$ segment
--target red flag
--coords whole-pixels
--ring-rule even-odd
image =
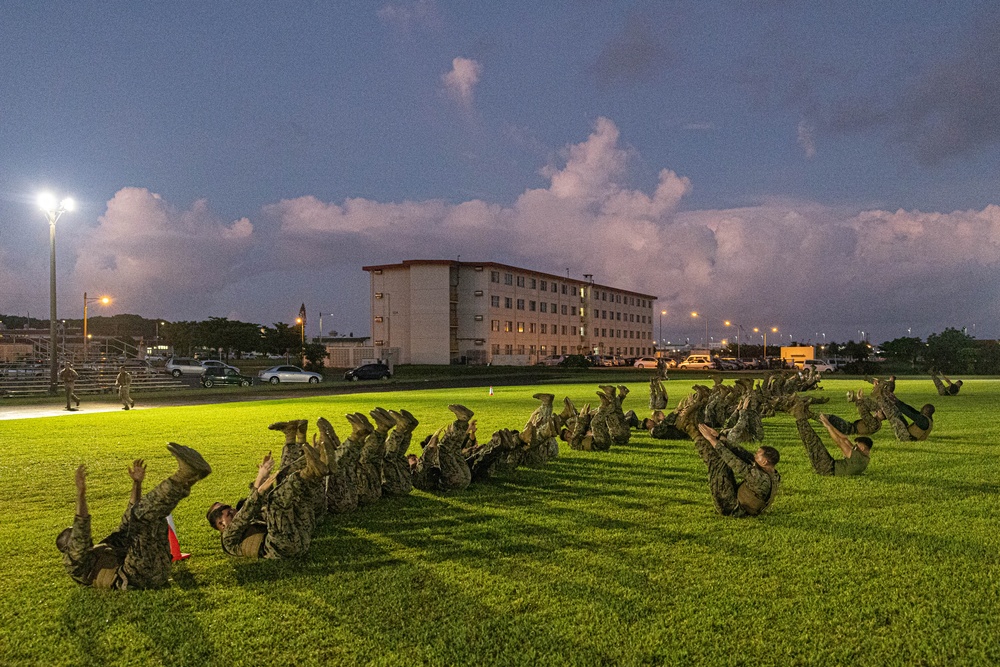
[[[172,515],[172,513],[166,517],[168,525],[168,538],[173,562],[190,558],[191,554],[181,552],[175,530],[175,527]]]

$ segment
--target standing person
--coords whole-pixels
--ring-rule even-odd
[[[843,459],[835,460],[828,451],[809,423],[810,414],[806,403],[798,398],[789,410],[795,419],[797,429],[815,472],[820,475],[837,476],[854,476],[862,474],[868,466],[873,441],[866,436],[857,436],[852,443],[848,437],[833,425],[827,415],[821,413],[819,420],[827,430],[831,438],[844,455]]]
[[[80,405],[80,399],[75,393],[75,384],[79,376],[72,363],[67,361],[59,374],[59,379],[63,382],[66,396],[66,410],[75,411]],[[75,401],[76,407],[71,407],[71,401]]]
[[[959,380],[953,383],[949,378],[938,372],[932,371],[931,376],[939,395],[942,396],[954,396],[958,394],[963,384],[963,380]],[[947,387],[942,382],[942,378],[947,383]]]
[[[115,386],[118,387],[119,397],[123,404],[123,410],[129,410],[134,407],[135,403],[130,396],[130,391],[132,380],[132,375],[122,365],[115,381]]]
[[[210,474],[212,469],[196,450],[170,442],[167,448],[178,461],[178,470],[143,497],[142,490],[146,469],[143,459],[135,460],[128,473],[133,482],[129,503],[118,529],[95,546],[91,536],[91,519],[86,498],[86,468],[82,465],[77,468],[75,478],[77,492],[76,513],[73,526],[64,530],[57,538],[57,547],[63,554],[63,564],[72,579],[82,585],[102,589],[118,590],[160,588],[167,585],[172,558],[169,543],[167,518],[179,501],[188,495],[193,484]]]

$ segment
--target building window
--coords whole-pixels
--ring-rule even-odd
[[[525,353],[525,346],[523,345],[518,345],[517,348],[517,354],[520,355],[524,355]]]
[[[583,307],[579,307],[579,317],[583,318],[585,315],[584,309]]]
[[[543,323],[540,326],[540,333],[543,334],[547,334],[547,324]]]
[[[547,284],[548,284],[546,280],[541,280],[539,284],[539,289],[542,291],[547,291]]]
[[[499,332],[500,330],[500,321],[498,320],[491,320],[491,331],[494,331]]]
[[[556,314],[557,312],[557,305],[556,303],[552,303],[551,306],[551,311],[549,311],[553,314]]]
[[[517,332],[520,333],[524,333],[524,322],[517,322]]]
[[[517,310],[524,310],[525,308],[525,300],[523,299],[517,299],[516,306]]]
[[[475,315],[474,318],[474,320],[478,322],[483,321],[483,315]]]
[[[536,323],[532,322],[528,324],[529,329],[529,333],[535,333],[536,329]]]
[[[497,295],[492,295],[491,298],[491,306],[499,308],[500,306],[500,297]]]
[[[536,279],[532,278],[530,279],[529,280],[529,288],[532,289],[536,289],[537,287],[537,283]]]
[[[568,286],[565,284],[563,284],[561,290],[564,295],[568,294]]]
[[[505,332],[509,333],[513,331],[513,322],[511,321],[506,321],[505,324]]]
[[[504,346],[505,354],[510,355],[514,354],[513,353],[513,345],[509,344],[508,344]]]
[[[563,304],[561,307],[561,314],[563,315],[567,315],[567,305]]]
[[[585,336],[585,328],[581,326],[580,328],[579,326],[579,334],[581,337]]]
[[[513,274],[509,273],[505,273],[504,276],[504,284],[507,285],[513,285]]]
[[[615,315],[616,315],[615,319],[619,321],[621,321],[621,312],[616,312]]]
[[[607,319],[606,315],[606,311],[602,310],[601,313],[601,319]]]
[[[553,282],[551,284],[551,292],[555,293],[559,290],[558,289],[557,283]]]
[[[498,271],[491,271],[490,274],[490,282],[493,283],[499,283],[500,281],[500,275]]]
[[[541,355],[545,355],[547,351],[547,346],[545,345],[541,345],[540,348],[540,353]]]
[[[500,353],[500,344],[493,344],[492,347],[492,354],[497,355],[501,354]]]
[[[604,291],[600,292],[601,300],[606,302],[607,298],[606,292],[602,292]]]
[[[517,276],[516,283],[518,287],[525,287],[525,280],[524,276]]]
[[[513,306],[513,301],[511,297],[505,297],[504,300],[505,308],[510,310]]]
[[[530,345],[529,348],[529,354],[534,355],[536,354],[536,346],[534,345]]]
[[[373,320],[377,323],[382,323],[384,319],[382,316],[376,316]]]
[[[567,345],[566,347],[565,345],[561,347],[561,353],[565,355],[567,352]]]
[[[546,302],[541,302],[540,305],[540,312],[545,313],[549,312],[548,311],[548,303]]]
[[[561,330],[562,335],[567,335],[567,327],[566,325],[562,325]]]
[[[536,311],[536,301],[532,300],[528,302],[529,310],[529,311],[534,312]]]

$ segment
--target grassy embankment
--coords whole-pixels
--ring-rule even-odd
[[[1000,382],[969,380],[959,397],[938,400],[929,381],[900,381],[898,394],[916,404],[933,399],[939,406],[937,425],[929,443],[896,443],[885,429],[877,438],[872,465],[862,479],[833,479],[814,476],[787,414],[766,421],[767,441],[782,450],[783,488],[768,515],[737,521],[718,517],[711,507],[703,466],[688,442],[659,442],[637,434],[629,445],[603,453],[564,451],[543,470],[522,469],[491,483],[442,497],[418,492],[325,521],[306,560],[295,562],[240,562],[223,556],[203,514],[212,500],[237,500],[265,451],[280,449],[281,437],[264,427],[276,419],[326,416],[346,434],[345,411],[407,407],[421,420],[418,437],[451,419],[445,404],[461,401],[478,412],[481,433],[522,425],[535,404],[532,387],[444,390],[301,398],[1,422],[0,436],[0,664],[130,665],[385,664],[735,664],[984,665],[1000,663],[1000,574],[996,484],[1000,441],[996,407]],[[147,459],[150,486],[175,469],[163,445],[170,439],[197,447],[216,468],[174,512],[182,545],[194,558],[174,567],[174,584],[169,590],[120,594],[78,588],[63,572],[52,541],[73,517],[73,468],[87,462],[96,538],[115,528],[129,491],[126,464],[138,456]],[[828,379],[829,411],[849,415],[843,391],[861,383]],[[581,405],[594,396],[590,384],[544,387]],[[646,386],[636,381],[626,405],[645,413]],[[671,407],[690,388],[691,380],[670,381]]]

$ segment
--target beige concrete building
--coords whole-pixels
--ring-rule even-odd
[[[465,262],[446,260],[408,260],[398,264],[362,267],[370,274],[371,286],[372,341],[375,347],[398,350],[398,364],[493,363],[503,365],[530,365],[547,356],[563,354],[591,354],[631,356],[651,355],[654,351],[653,314],[656,297],[594,283],[491,262]]]

